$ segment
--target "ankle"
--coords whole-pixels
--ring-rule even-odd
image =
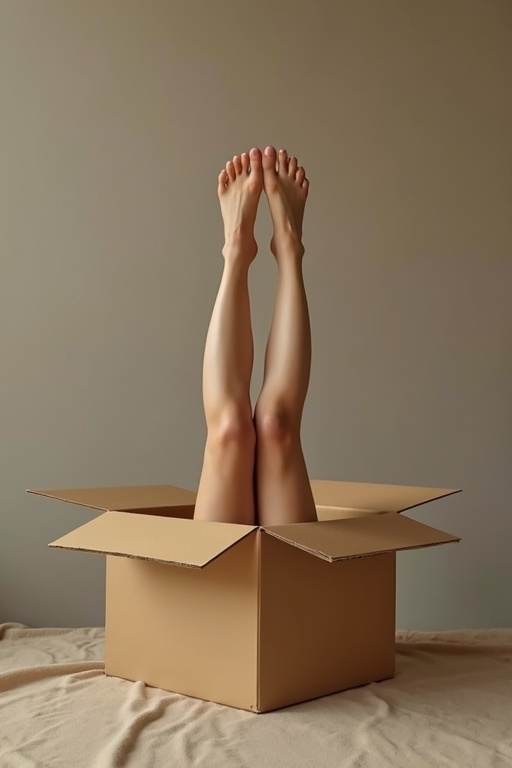
[[[271,241],[270,247],[273,254],[279,262],[282,260],[301,262],[305,252],[305,249],[301,239],[298,234],[294,232],[290,232],[285,235],[282,235],[278,238],[274,236]]]
[[[227,236],[222,252],[223,256],[227,262],[245,262],[250,263],[255,257],[257,253],[257,243],[253,234],[246,234],[238,230]]]

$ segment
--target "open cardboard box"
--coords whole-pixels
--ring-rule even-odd
[[[259,713],[394,676],[395,598],[395,552],[458,541],[456,537],[397,513],[458,491],[445,489],[322,481],[311,482],[320,522],[263,527],[192,520],[196,494],[170,485],[35,491],[30,492],[101,510],[103,514],[52,543],[54,547],[107,554],[105,673]]]

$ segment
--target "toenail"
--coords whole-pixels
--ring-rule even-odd
[[[265,148],[265,155],[267,156],[271,156],[273,153],[273,148],[269,146]]]

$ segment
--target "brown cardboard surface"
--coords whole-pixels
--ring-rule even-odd
[[[67,489],[31,490],[27,492],[79,505],[104,511],[111,510],[125,511],[147,509],[155,509],[176,506],[183,506],[195,505],[196,493],[173,485],[148,485],[142,486],[108,487]]]
[[[192,696],[246,709],[255,709],[257,692],[258,582],[257,539],[255,535],[246,537],[204,570],[189,569],[121,558],[107,557],[107,608],[105,662],[105,673],[133,680],[143,680],[148,684]]]
[[[435,488],[367,483],[360,483],[324,480],[312,480],[311,485],[315,502],[318,507],[365,512],[401,512],[431,501],[460,492],[458,489]]]
[[[269,534],[331,562],[347,558],[359,557],[373,554],[425,547],[445,543],[459,541],[457,537],[404,516],[392,513],[381,515],[373,515],[365,517],[266,527],[265,529]]]
[[[395,513],[457,491],[328,481],[312,481],[320,522],[263,527],[191,520],[196,494],[173,486],[155,486],[37,491],[44,495],[107,511],[49,546],[107,553],[106,672],[196,697],[255,711],[266,711],[394,675],[395,583],[395,551],[458,541],[457,537]]]
[[[347,508],[320,506],[316,505],[317,518],[319,521],[330,520],[335,520],[358,517],[362,517],[379,514],[389,514],[389,512],[383,511],[378,512],[365,510],[356,510]]]
[[[146,515],[166,517],[175,517],[180,518],[193,519],[195,510],[195,505],[188,505],[182,506],[175,505],[173,506],[162,507],[142,508],[124,510],[124,514],[132,514],[136,513]]]
[[[390,677],[394,674],[395,607],[395,555],[390,553],[366,559],[350,560],[331,564],[285,544],[261,531],[261,557],[259,711],[266,711],[366,683]]]
[[[52,543],[51,547],[79,550],[125,556],[147,560],[201,568],[256,529],[254,526],[171,518],[114,511],[105,513]]]

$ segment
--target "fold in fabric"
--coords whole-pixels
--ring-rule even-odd
[[[512,630],[493,630],[432,633],[400,632],[397,636],[397,673],[394,679],[337,694],[267,714],[257,715],[151,688],[143,685],[103,675],[103,630],[99,628],[73,629],[33,629],[12,623],[0,625],[0,768],[111,768],[189,766],[211,768],[402,768],[499,768],[512,765]]]

